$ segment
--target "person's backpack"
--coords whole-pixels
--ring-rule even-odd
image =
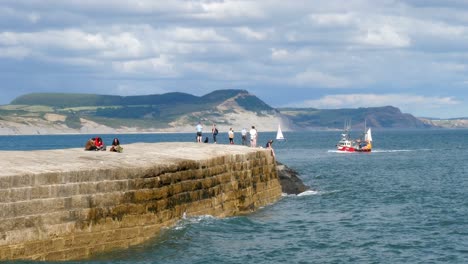
[[[214,135],[217,135],[218,134],[218,130],[219,129],[215,128],[214,133]]]

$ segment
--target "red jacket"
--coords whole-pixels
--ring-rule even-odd
[[[103,143],[101,138],[97,137],[95,139],[95,146],[98,147],[98,148],[103,146]]]

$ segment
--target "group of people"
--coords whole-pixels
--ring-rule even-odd
[[[257,147],[257,143],[258,133],[254,125],[248,132],[244,127],[241,131],[242,145],[247,146],[247,134],[251,135],[250,136],[250,147]],[[95,137],[88,140],[85,145],[85,150],[90,151],[106,151],[106,146],[103,141],[101,137]],[[122,152],[123,148],[120,146],[120,142],[118,138],[114,138],[110,147],[109,151],[114,152]],[[203,138],[203,127],[199,121],[196,127],[196,139],[198,143],[201,143]],[[228,132],[229,144],[234,144],[234,140],[235,134],[233,128],[231,127]],[[212,129],[212,135],[214,143],[217,143],[217,136],[219,132],[215,124],[213,124]],[[273,140],[269,140],[265,147],[272,150],[272,155],[275,156],[272,146]],[[208,143],[209,141],[208,137],[206,137],[203,143]]]
[[[250,136],[250,146],[252,147],[256,147],[257,145],[257,141],[258,133],[255,127],[256,126],[252,126],[250,130],[248,132],[244,127],[241,131],[242,141],[242,145],[247,145],[247,134],[251,135]],[[200,122],[196,125],[196,141],[199,143],[209,143],[209,139],[207,136],[203,141],[203,127]],[[211,132],[213,140],[213,143],[217,143],[217,137],[219,133],[218,129],[214,123],[212,126]],[[235,134],[233,128],[231,127],[228,132],[229,145],[230,144],[234,144],[234,140]]]
[[[86,142],[85,146],[85,150],[90,151],[106,151],[106,147],[101,137],[93,137],[95,138],[91,138]],[[109,151],[114,152],[122,152],[123,148],[120,146],[120,142],[118,138],[114,138],[112,142],[112,144],[109,150]]]
[[[241,130],[242,144],[247,146],[247,140],[248,134],[250,137],[250,147],[257,147],[258,132],[253,125],[249,131],[244,128]],[[201,143],[203,138],[203,126],[199,121],[196,127],[196,138],[198,143]],[[213,140],[213,143],[217,143],[217,136],[219,133],[218,129],[214,123],[212,126],[211,132]],[[233,128],[231,127],[228,132],[229,144],[234,144],[234,140],[235,134]],[[273,157],[275,155],[272,146],[273,140],[269,140],[265,147],[272,150]],[[205,137],[204,143],[209,143],[209,138]]]

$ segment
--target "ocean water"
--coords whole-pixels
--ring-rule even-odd
[[[86,260],[66,263],[278,263],[468,263],[468,151],[466,147],[468,130],[417,130],[377,131],[373,132],[374,146],[372,153],[338,153],[333,149],[340,136],[340,131],[302,132],[285,132],[286,142],[273,143],[278,160],[297,170],[305,183],[312,189],[300,195],[285,195],[279,202],[265,207],[252,214],[221,219],[208,216],[203,216],[183,219],[176,226],[164,230],[161,235],[144,244],[95,256]],[[57,148],[82,147],[90,135],[69,135],[65,136],[0,136],[0,150],[52,149]],[[195,133],[185,134],[143,134],[117,135],[123,144],[135,142],[194,141]],[[264,145],[267,140],[274,137],[274,133],[260,133],[260,141]],[[228,143],[227,134],[217,136],[223,145]],[[104,141],[109,143],[115,135],[102,135]],[[240,135],[236,133],[236,140],[239,144]]]

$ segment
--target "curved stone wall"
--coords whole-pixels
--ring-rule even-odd
[[[182,216],[209,215],[223,217],[246,213],[276,201],[282,196],[274,159],[269,151],[238,146],[188,143],[167,143],[147,144],[139,143],[124,146],[124,153],[98,152],[87,152],[82,149],[0,152],[0,255],[0,259],[67,260],[85,258],[99,252],[136,245],[157,235],[160,229],[175,224]]]

